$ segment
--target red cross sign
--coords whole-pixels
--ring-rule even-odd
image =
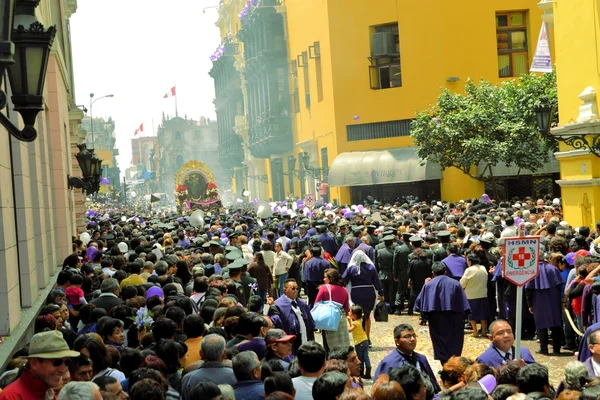
[[[519,267],[524,267],[526,262],[527,261],[531,259],[532,255],[529,253],[527,253],[525,247],[520,247],[517,253],[513,253],[512,258],[513,260],[517,262]]]
[[[506,238],[504,245],[503,270],[503,277],[518,286],[523,286],[537,276],[539,272],[539,257],[540,237],[531,237]]]

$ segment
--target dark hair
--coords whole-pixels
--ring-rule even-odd
[[[63,268],[69,267],[72,268],[76,268],[77,264],[80,263],[80,260],[78,255],[76,254],[71,254],[65,258],[63,264]]]
[[[127,378],[134,371],[140,367],[144,359],[144,358],[139,350],[126,347],[121,348],[121,352],[120,369],[124,374]]]
[[[57,279],[57,285],[61,286],[69,282],[71,277],[73,274],[71,271],[67,270],[63,270],[59,272]]]
[[[72,285],[81,285],[83,282],[83,277],[79,274],[74,274],[70,276],[69,283]]]
[[[334,399],[340,396],[344,392],[346,384],[348,380],[348,375],[337,371],[332,371],[323,374],[317,378],[312,387],[312,394],[314,399]]]
[[[102,325],[99,332],[98,332],[102,338],[106,342],[113,333],[116,328],[123,328],[124,326],[123,322],[117,318],[106,317],[106,319]]]
[[[120,297],[125,301],[129,299],[135,298],[138,294],[137,288],[132,285],[128,285],[121,288]]]
[[[518,388],[516,386],[507,384],[501,384],[496,386],[490,394],[494,400],[505,400],[509,397],[517,393],[518,393]]]
[[[208,278],[205,276],[199,276],[201,277],[197,277],[194,279],[193,288],[196,293],[205,293],[208,289],[209,285],[208,282]]]
[[[513,385],[517,386],[517,376],[519,372],[522,367],[518,360],[512,360],[501,366],[498,369],[497,377],[496,377],[498,385],[504,384]]]
[[[355,315],[357,319],[361,319],[363,316],[363,309],[360,305],[356,304],[355,304],[350,307],[350,311]]]
[[[157,371],[165,377],[167,376],[167,367],[164,361],[159,358],[156,354],[145,355],[140,365],[140,368],[149,368]]]
[[[128,264],[128,269],[131,275],[132,274],[140,274],[142,267],[142,265],[138,262],[133,262]]]
[[[424,383],[423,377],[417,369],[411,366],[406,365],[397,368],[393,368],[393,369],[389,371],[389,380],[398,382],[404,390],[407,399],[412,399],[414,395],[420,392],[422,383]]]
[[[414,331],[414,329],[410,324],[406,323],[401,323],[394,328],[394,338],[400,338],[403,331],[410,330]]]
[[[151,310],[156,306],[162,305],[162,299],[157,295],[153,295],[146,299],[146,305],[149,310]]]
[[[120,305],[112,308],[109,313],[110,317],[118,319],[122,321],[124,325],[124,329],[129,329],[133,323],[132,317],[135,315],[134,309],[128,306],[124,305]]]
[[[153,324],[152,331],[153,338],[157,343],[161,339],[172,339],[176,333],[178,327],[176,323],[170,319],[166,318],[161,318]]]
[[[88,357],[84,355],[81,354],[77,357],[75,357],[71,358],[71,362],[69,365],[69,370],[71,374],[77,372],[80,368],[84,366],[88,366],[92,364],[92,360]]]
[[[297,352],[297,357],[299,365],[306,371],[310,373],[314,373],[319,371],[323,366],[326,360],[326,351],[322,345],[314,341],[308,341],[300,346]]]
[[[470,264],[476,265],[481,264],[481,260],[480,259],[476,254],[470,253],[469,253],[467,257],[467,260],[472,263]]]
[[[331,285],[345,286],[344,280],[342,279],[340,274],[337,269],[333,268],[329,268],[324,271],[324,275],[329,279]]]
[[[316,246],[311,248],[310,247],[310,251],[313,257],[321,257],[322,251],[321,247]]]
[[[46,300],[47,304],[56,304],[58,298],[66,298],[66,293],[59,289],[53,289],[48,295]]]
[[[216,383],[212,382],[199,382],[193,389],[190,394],[190,398],[195,399],[205,399],[209,400],[222,394],[220,388]]]
[[[57,326],[57,321],[55,317],[51,314],[47,314],[45,315],[40,315],[36,318],[34,326],[34,333],[37,333],[56,330]]]
[[[195,338],[203,336],[205,331],[205,325],[204,321],[202,317],[195,314],[191,314],[186,316],[184,320],[183,327],[183,331],[188,338]]]
[[[154,349],[157,356],[162,360],[163,360],[167,368],[167,373],[170,374],[176,373],[180,366],[180,358],[184,356],[187,351],[187,348],[184,348],[182,344],[168,339],[159,339]]]
[[[173,307],[169,307],[165,312],[164,317],[170,319],[176,323],[178,327],[182,325],[185,319],[186,315],[183,309],[179,307],[175,306]]]
[[[277,371],[270,374],[264,381],[264,389],[266,396],[274,392],[279,391],[286,393],[294,397],[294,386],[291,377],[285,372]]]
[[[549,386],[549,379],[547,367],[537,363],[529,364],[520,369],[517,375],[517,385],[519,389],[519,392],[527,394],[533,392],[544,392],[545,386]]]
[[[165,392],[162,386],[157,381],[150,379],[142,379],[142,380],[134,384],[131,388],[129,392],[130,398],[132,400],[165,400]]]
[[[216,310],[216,307],[209,305],[203,305],[203,306],[200,311],[200,316],[205,320],[203,321],[208,321],[212,322],[213,321],[213,317]]]
[[[112,384],[117,383],[117,379],[109,375],[104,375],[96,378],[91,382],[95,383],[98,386],[100,390],[105,391],[107,386]]]
[[[249,299],[248,300],[248,311],[257,313],[261,312],[264,306],[264,302],[262,298],[260,296],[256,295],[251,295]]]
[[[73,350],[78,351],[85,347],[91,356],[89,357],[92,361],[94,375],[103,370],[109,367],[111,361],[107,351],[105,345],[94,337],[88,334],[84,334],[77,337],[78,338],[74,341]]]
[[[265,397],[265,400],[294,400],[293,396],[287,393],[280,391],[275,391]]]
[[[446,273],[447,268],[444,263],[440,261],[437,261],[433,263],[431,268],[432,272],[435,276],[439,276],[447,274]]]
[[[350,353],[354,352],[355,350],[353,346],[345,346],[341,347],[337,347],[330,349],[328,360],[332,360],[335,359],[339,360],[346,361]]]

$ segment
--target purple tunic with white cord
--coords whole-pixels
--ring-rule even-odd
[[[560,270],[554,266],[545,262],[539,262],[539,273],[537,277],[525,285],[525,289],[533,291],[533,298],[531,304],[533,311],[533,316],[537,330],[562,326],[562,298],[561,287],[564,281],[560,273]]]
[[[459,282],[447,276],[443,275],[434,278],[424,285],[415,302],[414,310],[426,314],[429,325],[429,331],[434,350],[434,359],[446,362],[451,356],[461,356],[464,342],[464,320],[465,314],[470,308],[468,300]]]
[[[348,267],[343,274],[342,277],[346,283],[351,282],[352,286],[350,294],[350,297],[353,303],[359,305],[363,308],[365,319],[369,316],[375,305],[376,298],[375,293],[375,289],[381,297],[383,294],[383,290],[376,269],[372,264],[362,263],[360,267],[360,273],[355,265]]]

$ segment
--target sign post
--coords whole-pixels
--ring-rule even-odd
[[[503,274],[504,278],[517,286],[516,311],[515,353],[515,359],[521,359],[521,343],[522,321],[523,299],[523,287],[537,276],[539,272],[539,259],[540,237],[525,237],[525,227],[523,222],[519,227],[519,237],[515,238],[506,238],[504,243]]]

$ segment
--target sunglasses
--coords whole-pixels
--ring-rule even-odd
[[[298,287],[290,287],[289,289],[293,291],[297,291],[298,289]]]
[[[53,367],[59,367],[63,365],[64,364],[68,368],[71,363],[71,359],[53,359],[52,362]]]

